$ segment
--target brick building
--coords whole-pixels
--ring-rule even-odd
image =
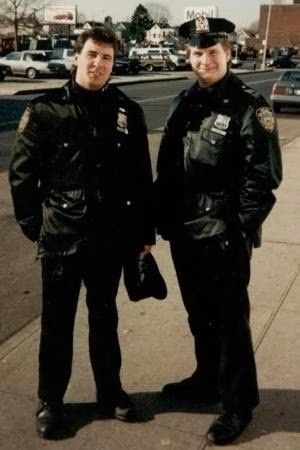
[[[299,1],[294,1],[294,4],[273,4],[270,6],[268,4],[260,6],[259,35],[260,40],[263,41],[266,35],[266,30],[269,8],[270,7],[270,17],[268,38],[267,45],[268,47],[285,46],[300,47],[300,5]]]

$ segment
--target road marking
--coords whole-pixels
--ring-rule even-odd
[[[177,96],[177,93],[174,93],[176,94],[166,96],[151,98],[140,100],[135,101],[140,104],[142,103],[153,102],[173,98]],[[278,80],[278,78],[274,78],[272,79],[268,79],[253,81],[245,83],[245,84],[250,85],[265,83],[270,81],[274,81]]]
[[[166,99],[174,98],[177,94],[173,94],[173,95],[166,96],[154,98],[151,98],[137,101],[137,103],[143,103],[150,102],[154,101],[153,102]]]
[[[277,78],[269,79],[262,80],[249,82],[245,83],[246,84],[253,85],[251,84],[256,84],[265,83],[271,81],[276,81],[278,80],[278,76]]]

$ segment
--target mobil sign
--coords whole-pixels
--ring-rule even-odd
[[[192,20],[200,16],[206,15],[204,16],[209,17],[218,17],[218,11],[216,6],[191,6],[184,8],[184,22],[187,21]]]

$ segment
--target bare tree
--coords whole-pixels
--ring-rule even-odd
[[[251,23],[247,29],[249,31],[255,35],[259,32],[259,22],[260,21],[256,20],[255,21]]]
[[[36,12],[40,10],[41,4],[41,0],[0,0],[0,7],[4,13],[4,14],[10,21],[14,28],[15,50],[18,50],[18,46],[19,44],[18,40],[19,32],[20,25],[25,25],[27,20],[31,17],[31,20],[37,20],[36,16]]]
[[[86,14],[80,11],[78,11],[77,14],[77,22],[82,23],[86,22],[87,21]]]
[[[169,9],[164,5],[157,3],[146,3],[145,6],[149,12],[150,15],[155,23],[159,23],[168,24],[169,21],[171,16]]]

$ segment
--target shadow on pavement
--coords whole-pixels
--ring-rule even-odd
[[[161,392],[142,392],[129,395],[136,405],[137,415],[136,420],[132,420],[133,423],[145,423],[153,420],[156,414],[172,412],[199,413],[206,414],[217,414],[220,410],[219,405],[210,405],[200,406],[194,402],[182,400],[182,401],[162,397]],[[75,436],[80,429],[95,421],[108,420],[112,418],[100,414],[96,403],[66,403],[64,408],[65,422],[65,430],[53,438],[54,440],[67,439]]]
[[[243,434],[239,440],[240,443],[245,443],[269,434],[279,432],[296,433],[300,432],[299,414],[300,406],[300,390],[264,389],[260,391],[261,397],[261,405],[255,410],[254,419],[247,431]],[[210,414],[215,415],[221,412],[221,404],[200,405],[193,401],[181,400],[163,397],[160,392],[138,392],[130,395],[131,399],[135,402],[138,413],[138,419],[133,422],[147,422],[153,420],[157,414],[180,412],[183,413],[189,413]],[[67,403],[65,407],[66,429],[65,433],[58,436],[54,439],[67,439],[75,436],[80,429],[95,421],[104,420],[109,420],[109,417],[101,416],[98,411],[96,403]]]

